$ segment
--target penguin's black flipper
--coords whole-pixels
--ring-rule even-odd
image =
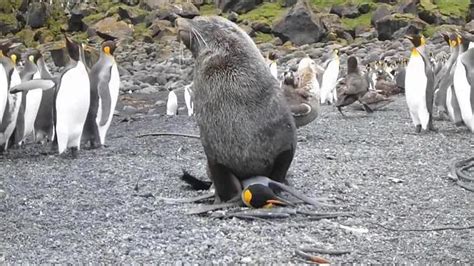
[[[195,190],[209,190],[212,184],[212,182],[208,181],[203,181],[193,176],[184,170],[183,171],[183,175],[181,176],[181,180],[182,180],[188,184]]]
[[[36,89],[48,90],[54,88],[55,88],[56,83],[55,82],[51,80],[41,79],[35,79],[27,81],[21,83],[21,84],[15,86],[10,89],[10,93],[17,93],[22,91],[26,91]]]

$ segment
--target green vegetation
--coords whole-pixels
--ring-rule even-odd
[[[328,8],[333,6],[334,5],[349,5],[347,4],[358,5],[367,3],[371,4],[375,2],[372,0],[311,0],[310,3],[311,3],[316,7]]]
[[[267,43],[272,41],[274,37],[272,36],[274,35],[258,32],[257,32],[255,37],[254,38],[255,42],[258,43]]]
[[[0,21],[4,22],[5,23],[14,25],[16,24],[16,20],[15,15],[11,14],[8,14],[0,13]]]
[[[33,36],[34,36],[34,32],[30,29],[28,28],[24,28],[24,29],[17,33],[15,35],[20,38],[24,42],[27,47],[35,47],[39,44],[38,43],[34,41]]]
[[[201,6],[200,7],[200,14],[205,16],[210,15],[217,15],[218,13],[218,9],[212,4],[206,4]]]
[[[21,4],[21,0],[1,0],[0,3],[0,15],[5,14],[5,13],[8,14],[13,13],[15,7],[16,10],[20,5]]]
[[[439,31],[439,30],[436,26],[432,25],[428,25],[424,28],[423,32],[422,32],[425,37],[430,37],[434,36],[435,33]]]
[[[435,3],[438,7],[441,14],[449,16],[462,17],[466,16],[467,12],[468,12],[470,0],[434,0]]]
[[[347,29],[351,30],[356,28],[357,26],[370,27],[371,25],[372,12],[368,12],[370,13],[364,14],[354,19],[346,18],[342,18],[341,20],[343,25],[345,29]]]
[[[135,39],[137,39],[146,35],[150,36],[151,35],[149,30],[146,26],[145,23],[141,23],[134,26],[134,30],[133,35]]]
[[[270,25],[280,17],[284,14],[285,10],[279,3],[269,3],[267,2],[260,5],[255,9],[247,13],[240,16],[240,19],[244,20],[255,21],[266,23]]]
[[[105,15],[101,13],[96,13],[98,14],[92,14],[84,18],[83,21],[85,23],[88,25],[91,25],[97,22],[105,17]]]

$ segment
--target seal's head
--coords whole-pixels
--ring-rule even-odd
[[[220,16],[199,16],[192,19],[179,18],[175,21],[178,32],[178,37],[192,53],[194,58],[196,58],[203,54],[208,53],[234,54],[252,52],[254,51],[250,51],[248,45],[253,46],[257,52],[258,51],[257,47],[247,33],[234,23]],[[261,57],[262,61],[264,60],[263,56],[260,54],[257,56]]]

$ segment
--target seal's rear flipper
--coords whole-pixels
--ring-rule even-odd
[[[209,190],[212,184],[212,182],[208,181],[203,181],[193,176],[184,170],[183,171],[183,175],[181,176],[181,180],[182,180],[188,184],[195,190]]]
[[[269,187],[273,189],[276,187],[280,189],[289,193],[295,197],[303,201],[304,202],[317,207],[342,207],[342,206],[325,203],[321,202],[321,199],[319,199],[311,198],[286,185],[282,183],[271,180],[269,184]]]

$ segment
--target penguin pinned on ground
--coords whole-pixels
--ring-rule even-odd
[[[453,78],[453,82],[454,92],[460,108],[462,120],[469,130],[474,133],[474,47],[474,38],[465,33],[459,34],[460,44],[462,45],[460,53],[457,60]]]
[[[339,51],[337,48],[332,51],[331,57],[326,64],[327,65],[324,72],[322,79],[321,88],[321,104],[326,104],[324,103],[332,104],[336,102],[338,97],[336,87],[338,79],[340,66]]]
[[[406,68],[405,79],[405,94],[410,116],[415,127],[415,131],[419,134],[423,128],[423,130],[435,130],[432,121],[432,114],[434,95],[434,75],[430,61],[426,53],[426,41],[423,35],[417,34],[414,34],[405,36],[412,42],[413,46],[410,57]]]
[[[16,124],[19,110],[21,105],[22,95],[21,93],[16,94],[8,93],[7,100],[7,104],[5,108],[2,120],[0,127],[0,151],[6,151],[11,145],[10,139],[14,131]],[[13,87],[21,83],[21,79],[19,73],[17,69],[18,60],[20,56],[18,52],[14,50],[8,50],[12,47],[5,49],[2,53],[7,55],[6,57],[2,58],[1,62],[6,71],[9,86],[9,90]]]
[[[193,83],[189,84],[184,87],[184,98],[186,105],[188,113],[188,116],[192,116],[194,112],[193,113],[194,107],[193,96],[192,85]]]
[[[105,141],[106,135],[111,123],[119,94],[120,81],[120,77],[117,65],[113,54],[116,48],[116,42],[113,40],[105,40],[101,45],[100,56],[98,61],[92,67],[89,74],[90,82],[90,105],[84,129],[82,138],[85,142],[89,142],[91,148],[98,148],[105,145]]]
[[[171,89],[168,95],[168,98],[166,108],[167,106],[166,114],[170,116],[177,115],[178,113],[178,101],[176,93],[172,90]]]
[[[347,61],[347,74],[345,78],[345,82],[346,86],[342,92],[336,104],[338,111],[344,116],[345,116],[342,111],[342,107],[347,106],[357,101],[363,105],[364,109],[367,113],[373,113],[372,109],[365,103],[360,100],[369,90],[369,86],[368,77],[361,75],[358,65],[358,59],[354,56],[350,56]]]
[[[43,90],[39,89],[22,92],[22,99],[20,109],[18,114],[15,132],[13,136],[12,143],[21,147],[27,137],[33,134],[34,130],[34,125],[42,99]],[[20,73],[21,80],[24,82],[34,79],[40,79],[41,75],[37,66],[36,63],[40,56],[39,50],[31,49],[25,54],[25,64],[23,69]]]

